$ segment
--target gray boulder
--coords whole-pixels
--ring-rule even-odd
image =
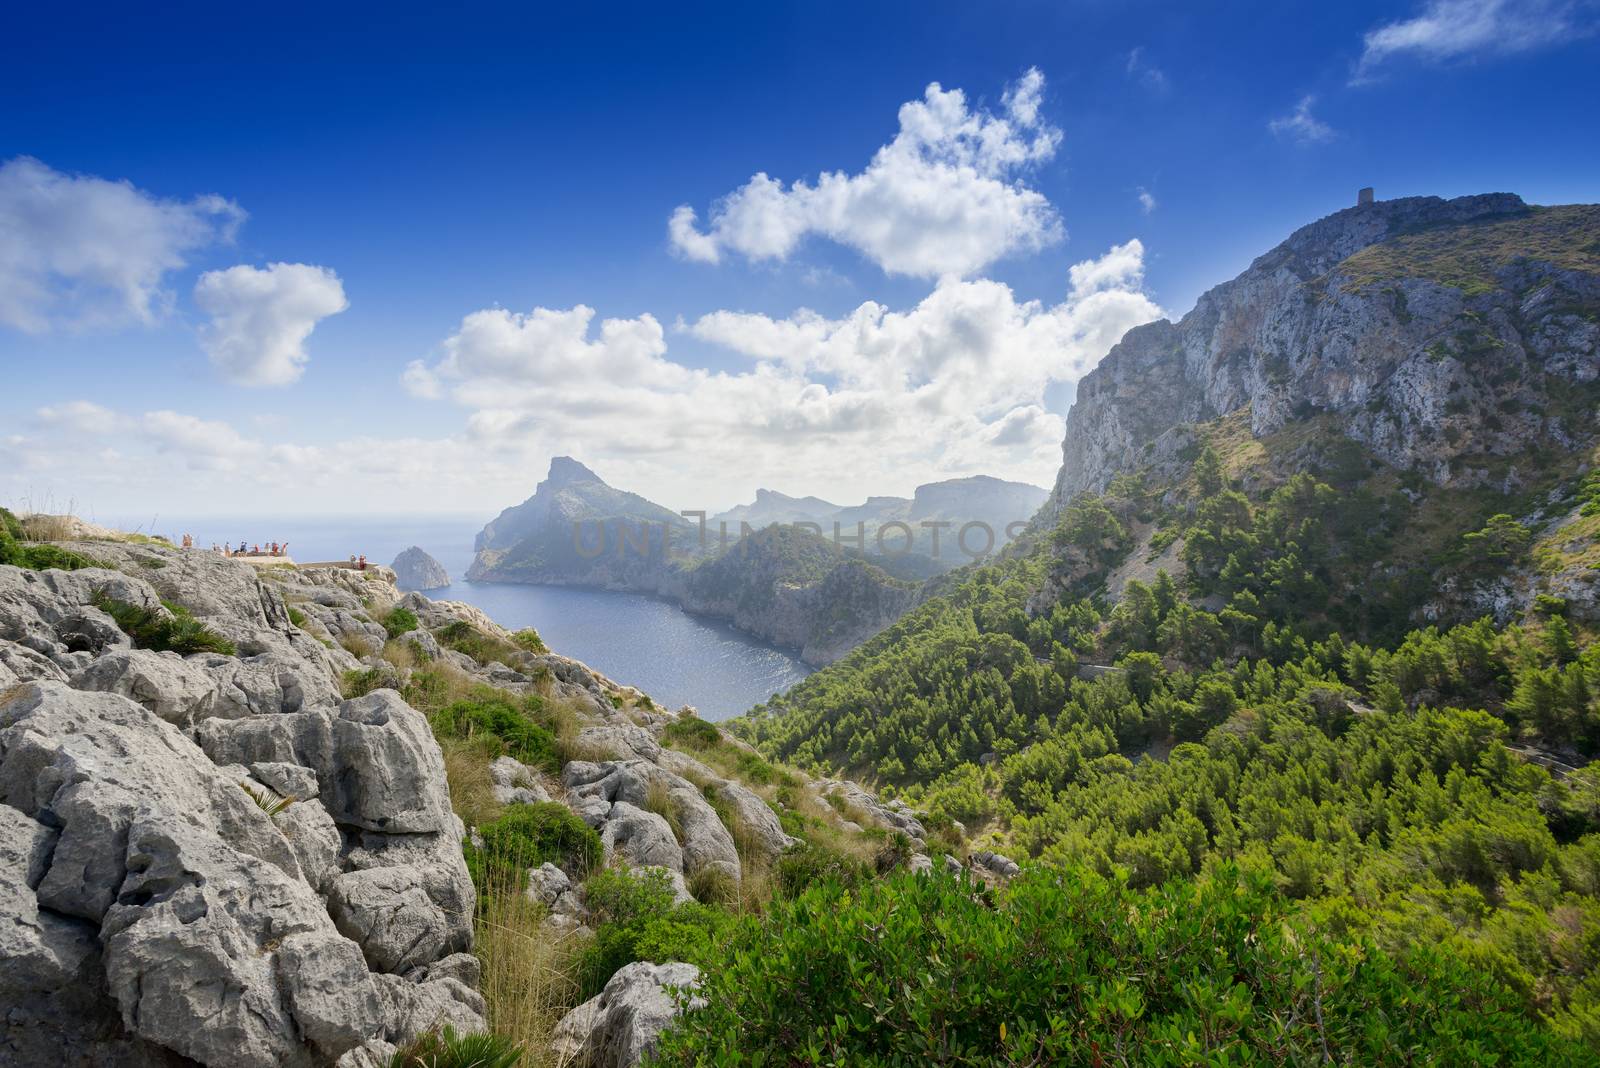
[[[359,945],[374,970],[399,974],[447,955],[454,933],[450,919],[423,889],[424,873],[411,866],[395,866],[343,873],[332,879],[327,907],[341,933]]]
[[[598,826],[605,842],[610,819],[617,815],[637,824],[635,813],[647,807],[653,789],[673,807],[681,831],[682,871],[690,878],[707,871],[718,871],[738,885],[741,875],[739,857],[730,832],[697,788],[688,780],[643,759],[595,763],[579,761],[569,762],[562,774],[568,790],[568,803],[592,826]],[[605,803],[604,822],[597,825],[594,821]],[[646,860],[641,863],[662,863],[666,861]],[[628,806],[618,812],[618,802]]]
[[[71,684],[75,689],[118,694],[129,698],[180,729],[187,730],[193,726],[197,712],[207,707],[216,689],[216,680],[200,665],[190,663],[176,653],[129,648],[111,651],[101,656],[72,677]]]
[[[684,852],[667,821],[656,813],[640,809],[625,801],[614,802],[600,833],[607,863],[619,856],[632,865],[660,866],[682,872],[685,860]]]
[[[322,801],[337,823],[389,833],[437,833],[453,825],[441,752],[423,716],[409,706],[392,690],[380,690],[341,704],[336,711],[319,710],[233,720],[208,719],[197,727],[196,737],[209,756],[218,764],[291,763],[316,770]]]
[[[728,780],[716,780],[706,787],[706,796],[725,805],[735,825],[734,830],[746,852],[753,852],[770,861],[797,841],[784,831],[776,813],[761,797],[739,783]]]
[[[61,833],[38,889],[39,902],[57,911],[98,922],[116,896],[124,877],[124,845],[128,828],[138,811],[159,810],[177,824],[215,834],[235,848],[276,867],[291,879],[301,876],[292,848],[264,812],[181,733],[140,706],[118,695],[74,691],[56,683],[31,683],[15,691],[0,708],[0,800],[32,816],[47,815]]]
[[[997,878],[1009,880],[1020,873],[1020,866],[1006,856],[990,851],[985,850],[972,853],[969,860],[976,868]]]
[[[550,1046],[560,1063],[576,1068],[633,1068],[653,1049],[661,1033],[682,1012],[704,1007],[706,1000],[692,993],[700,984],[700,969],[685,963],[657,964],[637,961],[617,971],[600,994],[572,1010],[557,1024]]]
[[[541,782],[537,772],[509,756],[501,756],[492,763],[489,769],[495,800],[502,804],[529,804],[549,801],[550,797]]]
[[[127,834],[126,877],[101,929],[107,979],[128,1030],[204,1064],[314,1065],[315,1059],[299,1037],[300,1033],[329,1061],[362,1042],[381,1027],[383,1007],[356,946],[340,936],[314,893],[302,882],[238,850],[198,827],[175,829],[169,815],[146,812],[134,821]]]

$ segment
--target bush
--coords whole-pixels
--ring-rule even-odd
[[[1396,960],[1366,943],[1338,942],[1289,926],[1284,904],[1262,879],[1243,879],[1225,867],[1210,881],[1136,891],[1087,871],[1041,868],[1021,875],[998,899],[964,877],[939,873],[870,882],[843,898],[821,887],[773,907],[763,923],[736,927],[717,967],[706,972],[707,1007],[681,1017],[649,1062],[654,1065],[824,1063],[870,1066],[916,1064],[1123,1063],[1126,1050],[1141,1064],[1487,1063],[1532,1065],[1582,1062],[1581,1052],[1519,1013],[1510,994],[1462,961],[1430,948]]]
[[[542,698],[535,694],[527,695],[518,701],[503,691],[480,686],[470,698],[454,702],[429,717],[432,729],[437,736],[480,740],[489,739],[503,753],[531,766],[536,766],[552,773],[559,773],[561,765],[555,734],[534,718],[543,715],[545,708]]]
[[[406,633],[417,630],[420,625],[418,618],[411,610],[401,607],[397,607],[390,611],[383,619],[382,623],[390,639],[395,639]]]
[[[340,685],[341,694],[346,700],[360,697],[387,686],[392,688],[399,680],[390,666],[381,666],[363,669],[353,669],[342,673]]]
[[[663,963],[681,960],[707,969],[719,961],[718,947],[735,920],[726,912],[698,903],[675,904],[671,883],[664,871],[606,869],[593,875],[584,888],[585,902],[597,920],[595,935],[586,946],[578,964],[581,994],[584,999],[595,996],[619,969],[636,961]]]
[[[688,749],[706,749],[722,745],[722,734],[715,725],[698,717],[684,716],[674,720],[663,729],[661,737],[664,744]]]
[[[522,1062],[523,1050],[509,1039],[492,1033],[458,1034],[447,1024],[441,1032],[427,1032],[394,1054],[389,1063],[390,1068],[515,1068]]]
[[[542,654],[548,651],[538,632],[534,628],[528,627],[513,632],[511,638],[514,643],[525,651],[536,654]]]
[[[773,872],[773,895],[789,900],[798,897],[812,887],[826,884],[839,890],[852,889],[871,877],[871,869],[860,860],[811,842],[802,842],[802,844],[783,853],[776,861]]]
[[[98,593],[92,603],[110,616],[132,640],[135,647],[160,651],[171,651],[184,655],[200,652],[211,652],[234,656],[237,650],[232,642],[212,631],[190,613],[184,606],[168,601],[162,602],[171,617],[164,617],[155,611]]]
[[[603,850],[598,835],[564,805],[554,802],[512,805],[501,816],[478,829],[483,845],[481,849],[468,845],[469,867],[474,867],[474,881],[480,888],[487,884],[487,878],[503,877],[505,871],[512,872],[517,885],[521,885],[527,870],[549,861],[579,879],[601,860]]]
[[[514,665],[524,655],[524,650],[517,644],[486,633],[461,620],[455,620],[433,632],[442,645],[467,655],[482,666],[497,661]]]
[[[34,570],[57,569],[69,571],[104,565],[83,555],[46,543],[27,544],[23,542],[20,528],[13,517],[10,522],[0,528],[0,563]],[[14,525],[18,533],[11,533]]]

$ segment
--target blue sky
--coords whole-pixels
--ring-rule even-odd
[[[573,451],[613,481],[683,508],[728,506],[763,486],[848,500],[978,471],[1048,482],[1073,384],[1133,322],[1182,311],[1297,226],[1350,203],[1361,184],[1388,196],[1512,190],[1542,204],[1600,200],[1597,11],[1588,3],[1440,0],[1401,4],[1175,5],[1108,3],[496,7],[274,7],[269,15],[207,7],[13,12],[0,56],[0,283],[0,499],[72,499],[91,512],[491,511],[530,492],[552,451]],[[965,95],[911,169],[870,166],[933,82]],[[695,211],[692,236],[674,243],[667,223],[682,205]],[[739,194],[759,172],[780,183],[768,202]],[[748,208],[717,235],[717,209]]]

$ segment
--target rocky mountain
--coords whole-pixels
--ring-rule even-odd
[[[698,532],[681,516],[636,494],[614,488],[581,463],[569,457],[556,457],[533,495],[521,504],[507,509],[482,529],[475,541],[476,556],[466,575],[469,580],[580,584],[630,589],[649,584],[671,556],[698,552]]]
[[[873,495],[860,505],[839,506],[815,497],[794,498],[766,489],[758,490],[756,501],[710,518],[709,523],[714,530],[720,522],[737,531],[741,522],[757,529],[773,523],[817,525],[824,537],[832,537],[837,523],[841,543],[865,533],[860,549],[870,557],[924,556],[932,562],[910,567],[905,561],[876,561],[893,572],[926,575],[971,562],[973,554],[961,552],[955,542],[962,527],[975,522],[993,532],[993,550],[1011,540],[1011,532],[1031,518],[1049,495],[1042,487],[985,476],[974,476],[919,485],[912,498]],[[989,539],[986,533],[976,530],[969,533],[968,543],[979,556]],[[938,545],[926,524],[940,524]],[[910,530],[910,544],[899,524]]]
[[[396,584],[403,591],[426,591],[450,586],[450,579],[446,570],[435,558],[417,546],[411,546],[398,554],[391,566],[396,576]]]
[[[1590,409],[1584,401],[1600,367],[1600,328],[1592,311],[1600,297],[1600,206],[1535,207],[1502,193],[1453,198],[1415,197],[1358,205],[1302,227],[1236,278],[1207,292],[1182,320],[1152,322],[1131,331],[1081,383],[1068,419],[1061,471],[1052,496],[1052,513],[1080,492],[1103,490],[1115,475],[1176,458],[1193,440],[1189,426],[1244,412],[1256,440],[1320,416],[1322,429],[1358,443],[1382,462],[1441,486],[1519,488],[1528,472],[1504,461],[1537,446],[1571,450],[1588,436]]]
[[[742,523],[757,529],[773,524],[792,524],[806,522],[821,524],[829,522],[841,510],[840,506],[814,496],[796,498],[768,489],[758,489],[755,500],[751,504],[740,505],[709,518],[708,522],[713,527],[726,523],[730,529],[739,530]]]
[[[723,619],[762,639],[795,651],[810,664],[829,663],[896,618],[917,599],[913,581],[925,577],[925,567],[897,576],[859,561],[863,553],[839,548],[830,539],[796,526],[769,523],[743,539],[736,524],[723,541],[720,528],[709,522],[704,533],[665,508],[604,483],[590,469],[562,456],[528,501],[504,512],[477,536],[478,551],[467,577],[479,581],[592,586],[649,593],[675,600],[687,611]],[[792,514],[816,501],[762,492],[746,518]]]

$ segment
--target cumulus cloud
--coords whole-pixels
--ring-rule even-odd
[[[1004,92],[999,113],[969,107],[964,92],[930,83],[922,100],[907,102],[899,110],[899,130],[860,173],[826,172],[813,185],[802,179],[788,184],[761,172],[713,206],[704,230],[692,205],[679,205],[668,221],[671,245],[688,260],[716,264],[729,252],[757,261],[787,259],[807,235],[818,235],[855,249],[889,273],[925,277],[971,274],[1006,254],[1042,249],[1064,237],[1059,217],[1043,195],[1025,186],[1018,176],[1055,155],[1062,133],[1040,117],[1045,77],[1032,68]]]
[[[605,463],[624,485],[693,507],[711,474],[732,496],[765,484],[795,492],[902,492],[918,482],[987,470],[1049,483],[1058,464],[1063,421],[1045,405],[1046,390],[1079,379],[1132,326],[1160,316],[1160,309],[1143,291],[1143,247],[1133,241],[1070,268],[1068,293],[1058,304],[1021,300],[1002,282],[946,278],[915,306],[899,311],[871,301],[836,319],[803,309],[784,317],[719,310],[677,327],[682,334],[742,356],[748,363],[725,371],[688,367],[670,358],[667,334],[652,316],[597,321],[593,309],[485,310],[468,315],[432,361],[415,361],[402,378],[420,396],[447,396],[469,410],[466,437],[483,449],[542,457],[562,450]]]
[[[282,386],[300,379],[309,358],[303,345],[320,320],[349,307],[339,277],[327,268],[301,264],[274,263],[265,268],[242,265],[202,274],[193,291],[196,303],[211,319],[201,330],[201,344],[213,364],[231,381],[249,386]]]
[[[1567,0],[1432,0],[1413,18],[1377,26],[1365,35],[1363,53],[1357,65],[1354,81],[1370,79],[1378,67],[1394,57],[1408,55],[1431,61],[1521,53],[1557,44],[1592,31],[1592,7]]]
[[[1272,119],[1268,124],[1268,129],[1276,136],[1304,145],[1324,142],[1331,139],[1335,132],[1329,125],[1313,115],[1312,110],[1315,103],[1315,96],[1305,95],[1290,114]]]
[[[59,326],[94,328],[153,323],[171,307],[172,295],[163,285],[166,275],[183,266],[192,252],[230,238],[246,214],[233,202],[212,194],[184,201],[161,198],[122,181],[62,173],[31,157],[17,157],[0,165],[0,300],[0,323],[35,334]]]

